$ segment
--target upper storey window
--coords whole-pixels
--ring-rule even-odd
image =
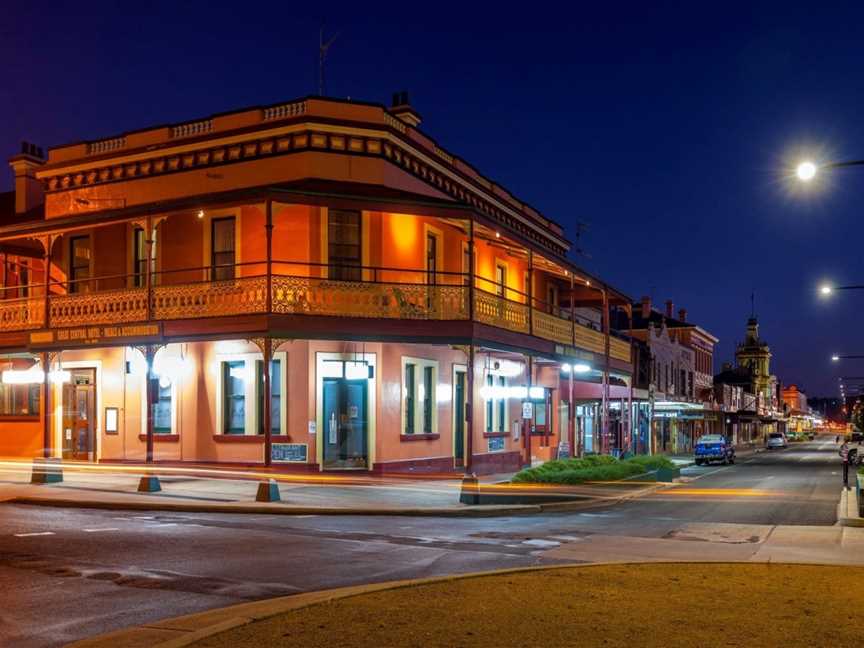
[[[212,277],[214,281],[234,279],[235,275],[236,252],[235,217],[215,218],[211,222],[211,255]]]
[[[146,269],[146,246],[144,233],[144,229],[136,227],[133,231],[133,276],[133,287],[139,288],[144,286]]]
[[[353,281],[360,281],[362,274],[361,268],[362,262],[361,213],[357,211],[337,210],[330,210],[328,216],[328,244],[329,278],[334,280]]]
[[[91,240],[89,236],[79,236],[71,238],[70,242],[69,271],[69,293],[84,293],[90,291],[89,279],[91,278],[90,267],[92,254],[91,253]]]

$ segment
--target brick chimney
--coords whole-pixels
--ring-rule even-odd
[[[651,309],[651,298],[648,296],[643,296],[641,299],[641,316],[643,319],[647,319],[650,317]]]
[[[391,106],[389,109],[390,114],[399,119],[408,125],[416,128],[421,122],[421,116],[413,108],[410,104],[408,92],[406,91],[393,93]]]
[[[678,319],[682,322],[686,322],[687,320],[687,310],[683,308],[680,308],[678,312]]]
[[[36,170],[45,163],[43,149],[28,142],[22,142],[21,153],[9,159],[9,163],[13,171],[15,183],[15,208],[16,214],[23,214],[44,203],[44,192],[41,184],[36,177]]]
[[[673,312],[674,314],[674,304],[672,300],[668,300],[665,302],[666,308],[666,315],[669,319],[674,317]]]

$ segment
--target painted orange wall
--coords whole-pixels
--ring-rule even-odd
[[[17,458],[32,458],[42,456],[43,438],[43,424],[41,415],[37,421],[16,421],[0,419],[0,457]]]

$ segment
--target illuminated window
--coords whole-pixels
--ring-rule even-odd
[[[271,360],[270,371],[270,377],[271,399],[270,403],[271,429],[272,434],[281,434],[281,398],[282,386],[281,361],[277,359]],[[265,434],[264,423],[264,409],[266,401],[266,392],[264,384],[263,365],[263,361],[257,361],[257,367],[259,391],[260,396],[258,406],[259,434]]]
[[[437,434],[437,413],[436,404],[438,365],[437,361],[415,358],[403,358],[403,387],[402,409],[403,433],[407,435],[416,433],[429,434]]]
[[[423,370],[423,383],[424,387],[423,394],[423,432],[428,434],[433,432],[433,397],[435,390],[433,368],[432,366],[425,366]]]
[[[486,401],[486,432],[492,432],[494,425],[494,402],[491,396],[489,396]],[[494,385],[494,378],[491,374],[486,376],[486,386],[491,390]]]
[[[405,392],[404,404],[405,412],[405,419],[404,434],[413,434],[415,431],[415,394],[416,390],[415,375],[416,366],[412,363],[405,363],[405,382],[404,386]]]
[[[157,398],[153,406],[153,430],[154,434],[172,434],[172,384],[164,385],[160,384],[158,390]]]
[[[498,412],[497,422],[498,424],[498,432],[505,432],[507,420],[506,411],[506,397],[502,397],[497,400]],[[502,394],[506,393],[507,383],[507,379],[503,376],[498,376],[498,385],[501,389]]]
[[[497,262],[495,271],[496,273],[495,285],[496,295],[506,298],[507,272],[506,265]]]
[[[245,385],[245,361],[227,361],[222,363],[223,397],[223,434],[245,434],[246,430]]]
[[[0,384],[0,417],[31,417],[38,418],[40,414],[40,384]]]

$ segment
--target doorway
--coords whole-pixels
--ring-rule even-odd
[[[368,422],[367,379],[324,378],[322,399],[324,428],[323,465],[324,469],[368,469]]]
[[[466,398],[466,381],[467,371],[465,367],[454,367],[454,429],[454,467],[464,467],[465,461]]]
[[[96,460],[96,368],[91,368],[71,369],[69,382],[63,384],[62,401],[62,458],[67,459],[92,462]]]

